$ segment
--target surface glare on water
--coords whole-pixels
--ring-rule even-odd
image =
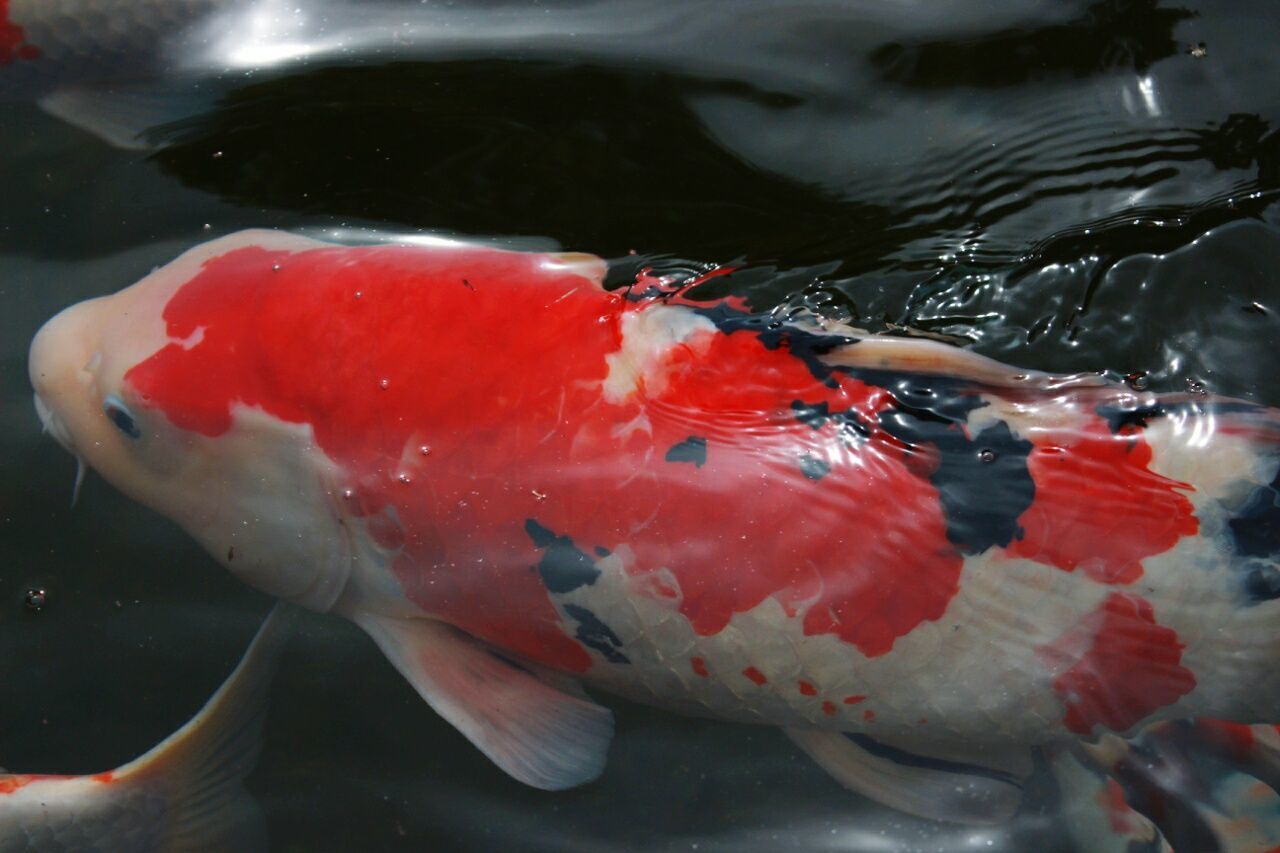
[[[278,56],[289,61],[241,75],[199,69],[218,104],[161,130],[155,154],[118,151],[24,103],[0,105],[0,589],[0,657],[22,671],[0,687],[0,765],[60,773],[100,772],[151,748],[202,704],[244,649],[268,603],[215,564],[184,534],[90,475],[74,512],[68,506],[73,459],[45,436],[31,409],[25,350],[39,324],[70,302],[118,290],[198,241],[246,227],[275,227],[350,240],[457,235],[522,248],[567,248],[611,257],[610,285],[631,283],[639,271],[691,280],[722,264],[736,269],[699,285],[701,296],[737,295],[778,322],[806,310],[879,331],[924,333],[1028,369],[1105,373],[1140,390],[1226,394],[1280,406],[1274,354],[1280,341],[1280,90],[1274,76],[1280,19],[1266,3],[1154,0],[956,5],[870,1],[831,3],[660,3],[394,4],[396,19],[435,16],[397,37],[326,2]],[[980,830],[905,818],[842,791],[776,731],[683,718],[614,700],[619,733],[599,783],[548,795],[513,783],[427,708],[357,628],[341,620],[307,617],[278,679],[263,758],[248,786],[266,810],[275,849],[784,850],[1072,850],[1065,815],[1047,773],[1033,777],[1027,807],[1012,825]],[[345,28],[347,51],[323,49],[304,62],[300,45],[337,43]]]

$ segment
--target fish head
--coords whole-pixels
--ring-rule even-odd
[[[341,594],[350,570],[351,553],[327,482],[329,462],[314,446],[307,424],[288,423],[252,407],[238,407],[228,427],[216,432],[200,428],[201,379],[183,376],[184,389],[140,380],[139,369],[164,351],[198,345],[202,327],[176,339],[164,313],[173,297],[212,260],[242,248],[294,251],[327,244],[275,231],[246,231],[198,246],[124,290],[70,306],[49,320],[38,332],[30,346],[29,369],[38,414],[46,429],[59,443],[123,493],[180,524],[216,558],[244,580],[270,594],[320,610],[330,609]],[[234,374],[237,364],[215,365]],[[251,352],[233,358],[252,359]]]

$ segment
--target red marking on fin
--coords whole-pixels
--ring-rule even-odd
[[[1150,602],[1133,594],[1113,593],[1096,610],[1061,637],[1038,651],[1041,658],[1055,674],[1051,685],[1066,707],[1063,725],[1072,732],[1088,736],[1099,725],[1116,732],[1126,731],[1160,708],[1172,703],[1195,688],[1195,675],[1180,664],[1182,645],[1174,631],[1156,623]]]
[[[11,21],[9,15],[9,0],[0,0],[0,67],[8,65],[16,60],[33,60],[41,57],[41,50],[36,46],[26,42],[25,30]]]
[[[817,690],[815,686],[809,682],[801,680],[798,683],[799,692],[803,695],[808,696],[813,696],[817,695]]]
[[[767,678],[760,670],[753,666],[750,666],[742,671],[742,674],[757,685],[762,685],[767,682]]]
[[[691,660],[691,667],[695,674],[704,678],[708,677],[709,673],[703,658],[699,657],[693,657]]]
[[[1101,419],[1089,428],[1037,439],[1027,464],[1036,486],[1034,501],[1018,520],[1024,535],[1009,546],[1008,553],[1071,571],[1078,568],[1094,580],[1110,584],[1130,584],[1142,576],[1141,559],[1170,550],[1182,536],[1194,535],[1199,529],[1193,506],[1185,493],[1192,487],[1149,471],[1153,451],[1140,434],[1131,428],[1114,435]]]

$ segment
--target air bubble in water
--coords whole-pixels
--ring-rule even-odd
[[[29,612],[36,613],[41,611],[45,606],[47,602],[47,593],[45,589],[36,587],[32,587],[27,589],[24,595],[24,606]]]

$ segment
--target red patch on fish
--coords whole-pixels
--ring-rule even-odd
[[[691,659],[691,667],[695,674],[703,678],[708,677],[709,673],[704,660],[700,657],[695,657]]]
[[[767,682],[767,678],[760,670],[753,666],[750,666],[742,671],[742,674],[751,681],[758,685],[762,685]]]
[[[684,594],[679,607],[699,635],[714,635],[725,629],[733,616],[774,597],[788,614],[802,613],[805,634],[834,634],[872,657],[888,653],[896,640],[926,621],[939,619],[957,591],[963,558],[947,539],[945,521],[936,489],[912,467],[920,456],[878,428],[861,448],[844,448],[837,423],[828,421],[817,429],[797,419],[795,403],[824,404],[830,412],[855,411],[867,425],[895,403],[889,392],[846,376],[832,389],[816,380],[806,363],[784,347],[768,348],[755,333],[712,333],[696,344],[671,348],[666,357],[663,388],[650,399],[648,444],[665,453],[697,429],[707,448],[703,465],[666,464],[651,481],[631,481],[625,498],[646,521],[643,538],[626,537],[635,555],[634,572],[668,566]],[[718,531],[716,560],[687,558],[687,543],[705,541],[709,531]],[[825,470],[817,480],[804,474],[804,453],[819,455]],[[594,537],[607,535],[596,517],[577,519],[576,529],[596,530]],[[683,505],[669,501],[676,493],[690,496]],[[785,530],[775,529],[778,517],[787,519]]]
[[[50,774],[19,774],[0,777],[0,795],[10,794],[34,782],[43,781],[69,779],[73,777]]]
[[[1135,819],[1135,813],[1127,802],[1123,788],[1115,779],[1108,777],[1104,787],[1097,795],[1097,800],[1107,816],[1112,831],[1123,837],[1135,834],[1143,828]]]
[[[523,528],[524,519],[541,511],[529,485],[511,482],[520,455],[558,423],[562,386],[530,387],[515,381],[533,365],[549,363],[585,382],[593,378],[574,347],[600,352],[618,349],[617,296],[601,292],[595,284],[541,255],[468,248],[433,252],[401,247],[319,249],[295,253],[248,247],[211,259],[167,304],[164,314],[171,337],[183,341],[201,330],[202,339],[188,350],[175,341],[135,367],[125,376],[141,407],[160,408],[175,425],[210,437],[232,428],[234,403],[257,407],[286,422],[310,424],[319,446],[349,477],[334,488],[353,491],[345,509],[368,519],[380,542],[401,547],[391,565],[408,599],[478,637],[552,666],[578,672],[590,667],[590,656],[567,632],[533,565],[539,560]],[[476,365],[456,360],[477,334],[500,343],[501,363]],[[577,417],[599,394],[566,388],[565,414]],[[449,537],[452,530],[480,537],[483,553]],[[393,508],[403,532],[392,530],[380,513]],[[593,368],[597,383],[607,369],[602,359]],[[426,438],[431,450],[426,457],[416,451]]]
[[[1053,672],[1052,687],[1066,707],[1063,725],[1075,734],[1090,735],[1098,725],[1117,732],[1126,731],[1162,707],[1173,703],[1196,687],[1195,675],[1180,664],[1183,645],[1174,631],[1156,623],[1151,603],[1136,595],[1112,592],[1099,608],[1057,640],[1039,650],[1040,657]]]
[[[830,701],[824,701],[821,706],[824,714],[830,716],[835,716],[837,709],[834,703]]]
[[[862,695],[852,695],[844,698],[842,703],[850,705],[857,704],[866,700],[866,696]]]
[[[1195,720],[1196,733],[1227,753],[1234,762],[1244,762],[1250,758],[1256,744],[1256,737],[1250,725],[1202,717]]]
[[[41,57],[41,50],[36,46],[27,42],[25,30],[11,21],[9,15],[9,0],[0,0],[0,66],[8,65],[17,60],[31,60]]]
[[[798,690],[802,695],[809,696],[817,696],[817,690],[815,686],[809,682],[802,680],[798,682]]]
[[[678,607],[701,636],[721,632],[733,617],[771,598],[802,618],[805,634],[834,634],[870,656],[886,654],[898,638],[942,614],[958,589],[962,557],[948,540],[938,492],[921,472],[929,460],[876,427],[878,414],[896,405],[889,392],[841,374],[831,388],[786,346],[767,346],[756,333],[704,331],[669,349],[652,386],[643,375],[624,400],[603,399],[610,358],[621,350],[623,316],[660,303],[633,303],[541,255],[468,248],[431,251],[404,247],[320,248],[294,252],[245,247],[213,258],[171,298],[163,313],[172,342],[125,375],[138,407],[160,409],[178,426],[212,437],[230,430],[236,403],[312,428],[317,446],[345,472],[348,510],[371,520],[385,546],[399,549],[391,566],[410,601],[470,633],[548,665],[582,672],[592,661],[552,603],[537,569],[547,555],[530,537],[528,523],[585,554],[611,549],[633,577],[667,568],[679,587]],[[796,416],[800,403],[855,413],[873,432],[859,447],[847,446],[835,421],[814,425]],[[663,459],[693,434],[706,458],[697,464]],[[371,517],[393,508],[404,539]],[[418,459],[418,444],[430,444],[430,456]]]
[[[1170,550],[1181,537],[1197,534],[1199,524],[1186,493],[1191,486],[1161,476],[1147,469],[1153,452],[1141,435],[1131,427],[1113,435],[1104,421],[1099,420],[1088,428],[1035,436],[1028,466],[1036,487],[1034,501],[1018,520],[1024,535],[1009,546],[1008,553],[1071,571],[1079,569],[1094,580],[1110,584],[1130,584],[1142,576],[1142,559]]]

